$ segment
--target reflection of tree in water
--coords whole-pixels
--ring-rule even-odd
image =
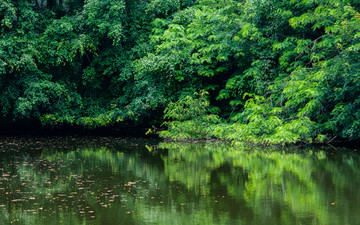
[[[292,224],[296,223],[307,224],[317,223],[322,224],[355,224],[360,219],[359,215],[354,217],[353,210],[359,211],[360,196],[357,190],[360,184],[360,161],[358,155],[348,154],[339,154],[330,158],[326,155],[326,151],[316,150],[277,150],[268,149],[238,150],[216,144],[208,144],[204,146],[185,143],[165,143],[162,147],[169,149],[168,156],[164,159],[166,171],[171,179],[183,183],[192,191],[202,194],[213,195],[219,192],[239,200],[244,200],[246,204],[237,209],[239,214],[245,209],[251,208],[254,216],[254,224]],[[206,191],[200,187],[207,187]],[[335,206],[337,211],[333,212]]]
[[[19,219],[18,224],[58,224],[60,220],[65,224],[242,224],[355,224],[360,218],[354,213],[359,211],[360,196],[358,192],[360,161],[358,156],[348,153],[335,155],[330,158],[324,150],[263,150],[253,149],[249,150],[235,149],[220,143],[207,144],[165,143],[156,148],[147,148],[142,147],[125,149],[113,147],[88,147],[60,150],[48,148],[38,153],[7,154],[0,158],[0,225]]]
[[[100,148],[88,148],[71,151],[43,151],[40,157],[29,159],[26,155],[22,157],[18,156],[16,162],[12,159],[3,160],[1,164],[5,177],[9,174],[13,179],[0,178],[2,190],[0,202],[2,214],[9,215],[0,218],[0,223],[8,223],[14,219],[26,224],[31,224],[31,221],[42,220],[32,224],[57,224],[61,220],[70,224],[83,224],[85,218],[97,224],[111,224],[115,221],[124,221],[128,224],[133,223],[130,215],[126,216],[128,211],[132,209],[137,195],[145,191],[150,192],[155,188],[142,179],[141,171],[146,172],[146,164],[143,169],[137,152],[125,156],[124,152],[112,151],[105,147]],[[121,215],[125,215],[125,218],[117,218]],[[154,175],[154,172],[147,172]]]

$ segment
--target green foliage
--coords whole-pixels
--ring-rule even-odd
[[[164,112],[165,113],[164,118],[167,119],[171,119],[172,121],[163,123],[168,127],[168,130],[160,132],[160,136],[165,138],[180,139],[197,139],[212,138],[212,125],[213,125],[219,122],[219,117],[211,112],[210,107],[209,109],[210,104],[207,98],[208,92],[203,90],[198,93],[194,93],[195,97],[187,96],[182,99],[178,100],[176,103],[170,102]]]
[[[0,105],[2,117],[15,120],[28,118],[42,121],[46,125],[78,124],[88,127],[108,126],[123,122],[134,122],[143,126],[158,125],[165,120],[172,120],[167,126],[178,129],[179,134],[173,131],[171,136],[183,135],[182,138],[216,138],[267,143],[293,143],[331,140],[335,137],[355,140],[360,138],[360,93],[359,88],[360,6],[356,1],[334,0],[321,1],[239,0],[183,0],[149,1],[111,0],[31,1],[0,0]],[[208,90],[207,102],[199,96],[188,97],[201,90]],[[213,119],[214,115],[204,108],[221,110],[219,118]],[[162,113],[167,106],[164,120]],[[195,130],[184,135],[190,128]],[[194,117],[189,116],[186,112],[193,113]],[[180,129],[182,124],[188,128]]]
[[[239,71],[227,80],[225,89],[221,90],[216,100],[235,99],[228,102],[234,107],[242,106],[245,108],[237,113],[232,114],[233,123],[218,125],[214,132],[218,138],[259,143],[281,144],[303,142],[326,141],[324,134],[350,139],[359,139],[359,81],[358,77],[359,69],[359,56],[354,53],[358,50],[359,40],[359,29],[360,15],[350,3],[343,1],[335,1],[320,2],[317,6],[307,0],[296,4],[296,11],[293,6],[294,2],[283,3],[275,1],[246,1],[241,5],[243,12],[234,21],[243,21],[242,29],[232,38],[247,49],[246,57],[250,58],[250,67],[242,66]],[[240,65],[246,64],[246,59],[238,58]],[[246,95],[245,92],[255,93],[261,96]],[[238,98],[244,95],[245,102]],[[212,62],[207,60],[207,64]]]
[[[153,89],[153,84],[158,80],[150,81],[151,77],[139,81],[135,81],[132,62],[147,52],[149,47],[146,45],[154,16],[146,13],[151,3],[142,4],[132,1],[122,1],[112,0],[102,1],[96,0],[82,1],[78,0],[62,2],[57,0],[52,6],[36,1],[32,3],[24,1],[1,1],[0,8],[2,23],[1,27],[0,54],[0,105],[3,116],[15,119],[23,118],[40,119],[44,125],[52,125],[75,124],[82,125],[90,128],[118,123],[124,119],[133,120],[148,116],[148,110],[152,110],[160,105],[150,96],[157,95],[158,89]],[[182,8],[186,6],[185,2],[179,2]],[[159,99],[163,99],[161,91]],[[168,14],[168,11],[160,16]]]

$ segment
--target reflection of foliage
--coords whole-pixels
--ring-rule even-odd
[[[169,224],[292,224],[296,223],[301,224],[356,224],[360,217],[352,212],[359,212],[360,156],[349,153],[338,153],[334,155],[326,148],[314,149],[260,149],[256,147],[239,149],[222,143],[163,143],[156,147],[127,149],[103,147],[77,147],[72,150],[48,149],[35,154],[26,152],[17,154],[10,152],[0,156],[0,224],[6,224],[17,219],[19,224],[39,224],[56,225],[61,221],[65,224]]]
[[[66,153],[64,152],[48,153],[50,152],[43,152],[42,157],[51,162],[56,162],[60,159],[75,160],[80,157],[89,163],[85,166],[90,166],[90,168],[98,167],[98,165],[108,164],[111,168],[114,174],[119,172],[119,165],[123,164],[123,153],[119,152],[112,152],[105,147],[100,148],[92,149],[93,148],[82,149],[78,149],[75,151],[71,151]],[[85,168],[81,167],[80,174],[82,174]]]
[[[224,162],[223,152],[227,150],[226,146],[222,145],[211,145],[213,146],[198,144],[187,144],[167,143],[165,144],[160,144],[160,148],[166,148],[170,150],[167,156],[163,156],[165,167],[165,172],[169,178],[170,181],[178,181],[184,184],[197,194],[209,194],[209,187],[211,171],[221,166]]]
[[[5,187],[0,190],[0,211],[2,216],[0,220],[0,224],[6,224],[17,219],[23,224],[59,224],[59,220],[66,224],[82,224],[87,220],[92,224],[101,224],[107,220],[106,224],[110,224],[114,221],[120,221],[118,215],[125,215],[129,209],[121,207],[121,204],[133,209],[134,196],[150,192],[157,187],[150,186],[151,179],[142,184],[142,178],[149,174],[157,174],[157,168],[148,167],[146,163],[142,164],[137,152],[125,156],[124,152],[112,151],[105,147],[99,148],[94,147],[67,151],[46,150],[42,152],[40,157],[33,158],[28,155],[17,156],[15,161],[5,158],[0,161],[1,174],[5,174],[0,179],[0,186]],[[133,220],[130,214],[123,220],[125,224],[132,224]],[[57,220],[52,219],[55,213]],[[118,206],[112,209],[112,205]],[[140,185],[136,186],[137,181]],[[8,174],[11,179],[7,178]]]
[[[227,194],[236,198],[244,198],[247,206],[253,208],[259,220],[257,224],[277,224],[272,215],[279,212],[284,219],[283,224],[292,224],[297,215],[305,215],[301,218],[297,218],[302,223],[307,220],[316,221],[320,224],[339,224],[342,218],[352,218],[349,207],[353,207],[351,198],[358,195],[355,190],[360,184],[360,158],[355,155],[343,155],[341,159],[327,157],[324,151],[315,151],[307,150],[303,152],[297,149],[285,151],[268,149],[267,151],[254,149],[250,150],[237,150],[217,144],[206,144],[202,146],[197,144],[181,143],[165,143],[160,146],[169,149],[168,156],[164,159],[166,171],[170,179],[183,183],[191,191],[203,194],[209,194],[212,190],[212,183],[215,178],[219,181]],[[338,214],[330,214],[329,207],[331,202],[340,203],[342,208]],[[200,193],[200,187],[207,187],[207,191]],[[230,165],[228,171],[223,172],[225,165]]]

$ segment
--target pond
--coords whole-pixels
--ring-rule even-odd
[[[219,143],[159,143],[155,140],[91,137],[83,138],[67,137],[29,138],[25,137],[11,138],[0,138],[0,224],[48,225],[57,224],[100,224],[104,225],[125,224],[218,224],[327,224],[360,224],[360,156],[357,149],[336,149],[329,147],[262,149],[242,147],[233,147]]]

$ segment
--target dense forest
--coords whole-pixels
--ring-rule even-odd
[[[78,126],[89,128],[134,125],[153,128],[161,137],[176,139],[221,139],[270,144],[360,139],[360,2],[356,0],[123,0],[0,0],[0,123],[36,120],[49,127]]]

